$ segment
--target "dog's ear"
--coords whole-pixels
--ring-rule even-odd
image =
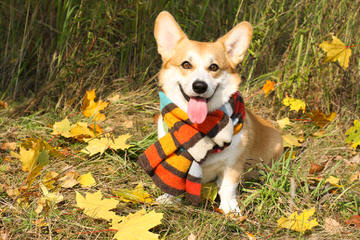
[[[163,61],[167,61],[172,55],[175,47],[179,41],[187,37],[172,15],[166,11],[162,11],[157,17],[155,23],[154,34],[157,44],[159,54],[163,57]]]
[[[221,42],[222,42],[225,48],[229,58],[232,63],[234,67],[242,61],[248,48],[249,47],[252,36],[252,27],[250,23],[244,21],[238,24],[231,30],[223,36],[216,41]]]

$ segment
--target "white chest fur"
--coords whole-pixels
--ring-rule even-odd
[[[239,147],[239,145],[243,137],[244,129],[241,130],[241,131],[233,136],[231,144],[226,148],[222,151],[218,153],[210,153],[205,160],[201,165],[203,170],[203,175],[202,182],[205,183],[215,180],[218,175],[223,173],[226,168],[233,165],[237,160],[240,155],[243,148]]]

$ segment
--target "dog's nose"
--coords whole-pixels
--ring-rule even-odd
[[[200,80],[196,80],[196,82],[195,80],[192,86],[194,91],[194,92],[200,94],[204,93],[207,89],[208,86],[206,82]]]

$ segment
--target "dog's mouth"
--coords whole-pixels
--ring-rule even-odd
[[[183,89],[180,83],[179,87],[182,94],[186,101],[188,101],[188,108],[187,113],[191,122],[199,124],[203,123],[208,113],[207,102],[209,102],[214,95],[218,87],[218,85],[217,85],[213,94],[208,98],[201,97],[197,96],[191,97],[186,94]]]

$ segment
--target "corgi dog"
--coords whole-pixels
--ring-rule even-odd
[[[190,40],[169,12],[163,11],[157,16],[154,31],[158,51],[162,59],[162,65],[159,75],[159,83],[162,90],[167,97],[188,115],[191,122],[201,124],[205,119],[207,114],[222,107],[238,89],[241,80],[236,72],[236,67],[243,59],[251,42],[252,34],[252,26],[247,22],[238,23],[234,28],[214,42],[202,42]],[[220,152],[207,154],[205,161],[201,161],[202,175],[201,183],[216,181],[219,188],[220,203],[219,207],[225,214],[231,212],[240,213],[237,198],[237,190],[239,185],[244,177],[255,177],[257,172],[252,170],[258,163],[269,164],[281,156],[283,150],[282,145],[282,138],[279,132],[268,122],[255,115],[246,108],[241,131],[233,135],[229,146]],[[166,133],[164,129],[163,120],[161,115],[158,120],[158,138],[163,137]],[[171,198],[170,194],[165,194],[158,199]]]

